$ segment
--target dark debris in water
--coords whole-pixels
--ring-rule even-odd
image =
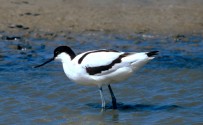
[[[21,40],[23,38],[19,36],[2,36],[1,39],[4,40]]]
[[[180,41],[187,38],[185,35],[181,34],[178,34],[174,36],[174,40],[176,41]]]
[[[32,49],[32,45],[31,47],[28,43],[27,45],[20,44],[17,45],[17,50],[23,50]]]

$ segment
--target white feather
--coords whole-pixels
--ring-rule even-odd
[[[76,56],[73,60],[71,60],[69,55],[65,53],[63,53],[59,54],[56,58],[61,60],[63,64],[63,68],[66,75],[73,81],[80,84],[87,85],[95,85],[102,86],[102,84],[108,84],[122,81],[129,77],[132,73],[140,68],[144,65],[150,60],[154,58],[152,57],[148,57],[146,53],[145,52],[137,53],[131,53],[123,57],[122,58],[120,63],[116,63],[109,69],[93,75],[88,74],[87,70],[85,69],[88,67],[94,67],[105,66],[110,64],[121,55],[125,53],[123,52],[102,52],[104,51],[98,52],[89,51],[80,54]],[[86,53],[90,53],[85,56],[81,62],[80,64],[79,61]]]

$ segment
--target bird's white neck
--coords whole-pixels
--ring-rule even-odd
[[[69,54],[65,53],[63,53],[59,54],[56,58],[58,60],[62,62],[63,68],[64,71],[66,75],[70,78],[74,77],[72,75],[76,73],[72,73],[76,70],[74,70],[75,66],[74,68],[73,63]]]
[[[75,65],[74,67],[73,62],[70,61],[72,60],[62,60],[62,63],[63,69],[66,75],[70,80],[74,81],[74,78],[77,77],[77,72],[76,74],[77,70],[75,70]]]
[[[62,62],[63,63],[67,64],[67,66],[70,62],[71,64],[71,59],[70,55],[69,55],[66,53],[63,53],[59,54],[56,58],[56,60],[58,60]]]

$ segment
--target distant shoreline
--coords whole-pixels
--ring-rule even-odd
[[[53,0],[25,0],[21,1],[17,0],[1,0],[0,9],[0,31],[12,32],[27,31],[53,32],[68,31],[74,32],[91,31],[99,31],[122,32],[130,32],[137,33],[142,32],[160,34],[164,33],[169,34],[178,34],[203,33],[203,1],[199,0],[190,1],[185,0],[171,1],[156,1],[158,2],[146,1],[144,2],[136,0],[128,0],[124,1],[120,0],[106,0],[102,1],[86,0],[59,0],[61,1]]]

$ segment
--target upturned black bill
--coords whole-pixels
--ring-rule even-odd
[[[40,67],[52,61],[54,61],[54,58],[52,58],[43,63],[39,65],[33,67],[36,68]]]

